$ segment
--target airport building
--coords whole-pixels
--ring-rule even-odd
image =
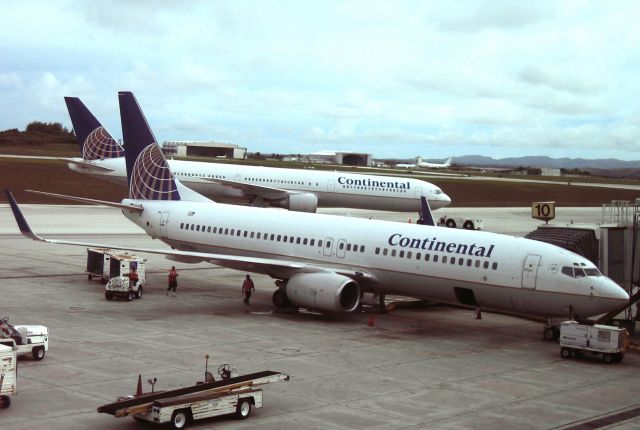
[[[191,156],[214,157],[218,157],[238,159],[246,159],[247,148],[241,147],[237,145],[225,143],[220,143],[213,141],[165,141],[162,145],[163,152],[167,155],[172,155],[186,157]]]
[[[355,166],[373,166],[373,159],[372,154],[343,151],[319,151],[308,155],[309,161],[316,163],[320,163],[335,164]]]

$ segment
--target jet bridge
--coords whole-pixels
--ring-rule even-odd
[[[627,201],[614,201],[610,204],[603,205],[601,224],[542,225],[524,237],[553,244],[569,250],[585,257],[594,262],[601,272],[625,288],[630,296],[630,303],[623,309],[617,310],[599,318],[597,322],[601,323],[614,320],[633,331],[635,327],[635,321],[640,321],[638,310],[640,303],[640,265],[638,261],[640,250],[640,198],[633,202]]]

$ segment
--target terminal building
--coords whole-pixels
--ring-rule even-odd
[[[197,156],[208,157],[214,157],[238,159],[246,159],[247,148],[241,147],[237,145],[224,143],[220,143],[213,141],[165,141],[162,145],[163,152],[169,156],[173,155],[183,157]]]

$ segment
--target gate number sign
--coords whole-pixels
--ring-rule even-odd
[[[555,218],[555,202],[533,202],[532,205],[532,218],[548,221]]]

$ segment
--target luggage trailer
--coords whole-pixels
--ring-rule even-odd
[[[198,383],[193,386],[171,390],[126,397],[116,402],[104,405],[97,408],[98,413],[106,413],[119,417],[133,416],[137,420],[142,420],[159,424],[168,423],[172,429],[181,429],[186,427],[191,421],[228,414],[234,414],[240,419],[244,419],[249,416],[253,407],[261,408],[263,404],[263,395],[260,386],[280,381],[289,381],[289,375],[273,371],[264,371],[206,383]]]

